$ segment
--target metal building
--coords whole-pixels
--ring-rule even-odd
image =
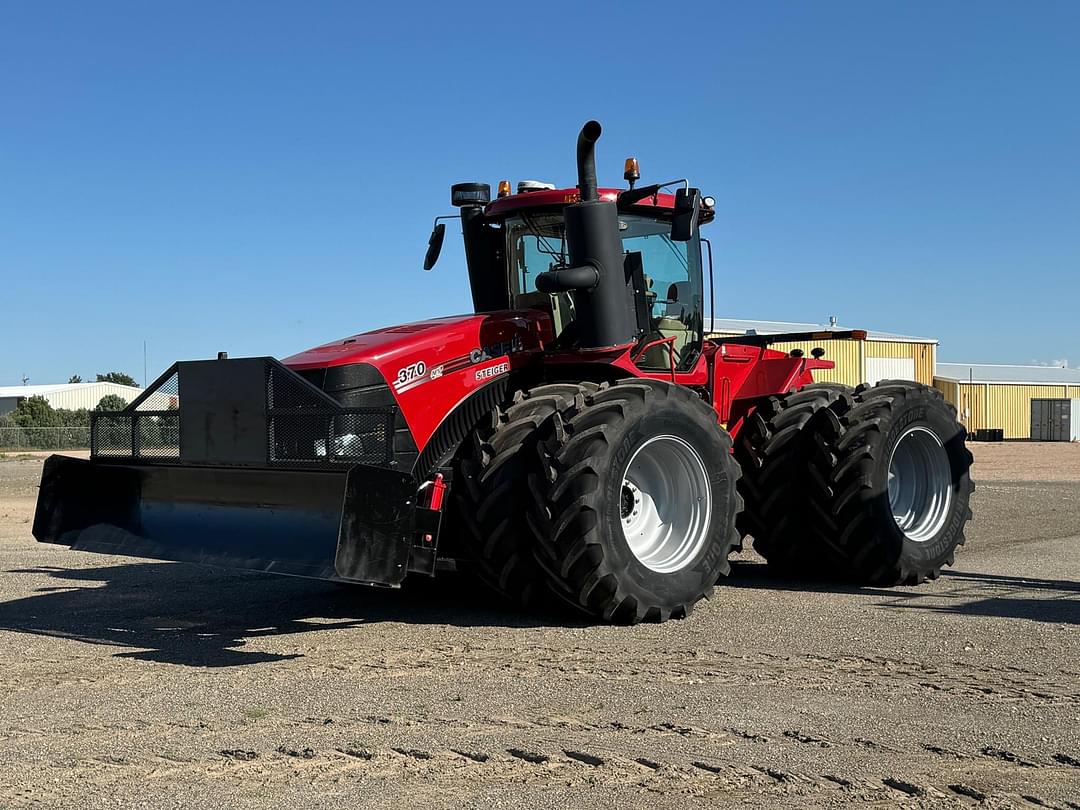
[[[971,433],[980,430],[1002,430],[1004,439],[1032,439],[1033,400],[1068,400],[1080,398],[1080,369],[1036,366],[938,363],[934,384],[957,409],[960,419]],[[1040,427],[1034,438],[1045,440]],[[1038,424],[1040,405],[1035,405],[1035,415]]]
[[[812,348],[819,347],[825,350],[825,359],[832,360],[837,366],[832,370],[815,372],[815,380],[842,383],[853,386],[864,382],[873,383],[883,379],[903,379],[916,381],[929,385],[933,385],[938,341],[931,338],[913,337],[868,330],[866,341],[836,340],[824,339],[805,342],[783,342],[774,344],[772,348],[787,351],[800,348],[808,357]],[[706,335],[724,337],[754,334],[778,334],[796,332],[818,332],[841,331],[850,328],[835,325],[730,319],[715,319],[705,321]]]
[[[127,402],[131,402],[142,392],[141,388],[109,382],[87,382],[62,384],[15,386],[0,386],[0,415],[9,413],[16,408],[20,400],[35,396],[44,397],[54,409],[65,409],[70,410],[93,409],[105,395],[113,394],[119,396]]]

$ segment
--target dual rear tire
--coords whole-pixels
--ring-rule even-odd
[[[964,543],[964,528],[971,515],[969,500],[974,488],[970,476],[972,457],[965,444],[966,434],[953,409],[936,389],[908,381],[884,381],[875,386],[862,385],[854,389],[834,384],[814,384],[784,396],[771,398],[754,411],[739,435],[735,453],[745,474],[740,484],[748,508],[739,518],[740,531],[753,536],[755,548],[772,566],[787,574],[805,574],[877,585],[911,584],[938,577],[942,567],[953,564],[956,549]]]

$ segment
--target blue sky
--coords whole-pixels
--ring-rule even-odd
[[[606,127],[598,152],[601,181],[620,186],[623,157],[638,155],[645,180],[688,175],[718,202],[718,220],[707,229],[717,255],[717,315],[764,319],[826,321],[939,338],[944,361],[1080,363],[1080,47],[1080,3],[546,3],[534,9],[522,4],[198,3],[29,3],[0,0],[0,384],[45,383],[117,368],[142,377],[144,339],[150,347],[150,377],[177,358],[288,353],[356,331],[470,308],[459,237],[451,227],[442,261],[430,275],[420,269],[432,217],[449,212],[448,187],[454,181],[536,178],[573,185],[573,138],[584,119],[597,117]]]

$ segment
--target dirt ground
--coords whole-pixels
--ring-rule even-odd
[[[969,443],[975,457],[974,477],[981,482],[1008,480],[1019,481],[1080,481],[1080,443],[1022,442],[1005,442],[1001,443]]]
[[[1069,445],[976,445],[974,519],[955,569],[923,587],[858,588],[774,579],[750,549],[740,555],[730,578],[685,621],[633,627],[591,626],[564,615],[523,616],[494,607],[483,593],[454,576],[393,592],[80,553],[34,543],[29,530],[41,458],[0,461],[0,808],[47,807],[386,807],[674,808],[691,807],[1080,807],[1080,447]]]

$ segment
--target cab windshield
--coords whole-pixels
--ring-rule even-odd
[[[702,343],[703,299],[700,245],[697,235],[689,242],[671,241],[669,222],[636,215],[619,216],[619,228],[624,253],[640,253],[644,272],[650,327],[649,338],[673,337],[677,366],[682,369],[691,366]],[[551,307],[557,336],[562,333],[575,317],[572,297],[569,293],[547,294],[536,291],[535,281],[537,274],[568,262],[562,214],[546,213],[514,217],[506,223],[508,267],[512,305],[517,308]],[[643,368],[667,368],[669,364],[668,349],[661,345],[645,353],[640,364]]]

